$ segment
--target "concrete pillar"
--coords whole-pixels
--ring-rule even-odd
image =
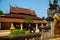
[[[0,30],[1,28],[1,22],[0,24]]]
[[[45,25],[48,26],[48,24]]]
[[[38,24],[36,24],[36,31],[38,28]]]
[[[42,23],[41,26],[42,27],[44,27]]]
[[[29,24],[29,27],[31,27],[31,24]]]
[[[39,32],[38,25],[37,23],[36,25],[36,31],[34,32]]]
[[[54,37],[54,29],[53,22],[49,23],[51,24],[51,37]]]
[[[22,22],[20,28],[21,26],[21,31],[23,28],[23,24]]]

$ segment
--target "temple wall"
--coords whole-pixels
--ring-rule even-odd
[[[1,22],[0,24],[0,30],[1,28]]]
[[[4,23],[1,23],[1,29],[4,30],[9,30],[11,26],[11,23],[6,22],[2,22]]]

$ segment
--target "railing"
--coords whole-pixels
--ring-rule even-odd
[[[6,36],[0,37],[0,40],[40,40],[41,34],[39,33],[29,33],[31,34],[26,34],[18,35],[10,36]]]

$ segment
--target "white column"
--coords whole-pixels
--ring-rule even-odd
[[[51,24],[51,37],[54,37],[54,29],[53,22],[49,23]]]
[[[45,25],[48,26],[48,24]]]
[[[23,24],[21,22],[21,31],[23,28]]]
[[[38,28],[38,24],[36,24],[36,31]]]
[[[36,25],[36,31],[34,32],[39,32],[38,25],[37,23]]]
[[[42,27],[44,27],[42,23],[41,26]]]
[[[29,28],[31,25],[32,24],[29,24]]]
[[[1,28],[1,22],[0,24],[0,30]]]

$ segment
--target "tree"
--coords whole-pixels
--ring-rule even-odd
[[[43,20],[45,20],[45,17],[42,17]]]
[[[34,21],[32,21],[33,19],[29,17],[28,17],[24,19],[26,23],[30,23]]]
[[[0,15],[3,15],[3,11],[1,9],[0,11]]]
[[[24,19],[26,23],[29,23],[27,24],[32,23],[33,26],[33,18],[28,17]],[[30,26],[27,28],[31,28],[29,29],[32,30],[34,28]]]

